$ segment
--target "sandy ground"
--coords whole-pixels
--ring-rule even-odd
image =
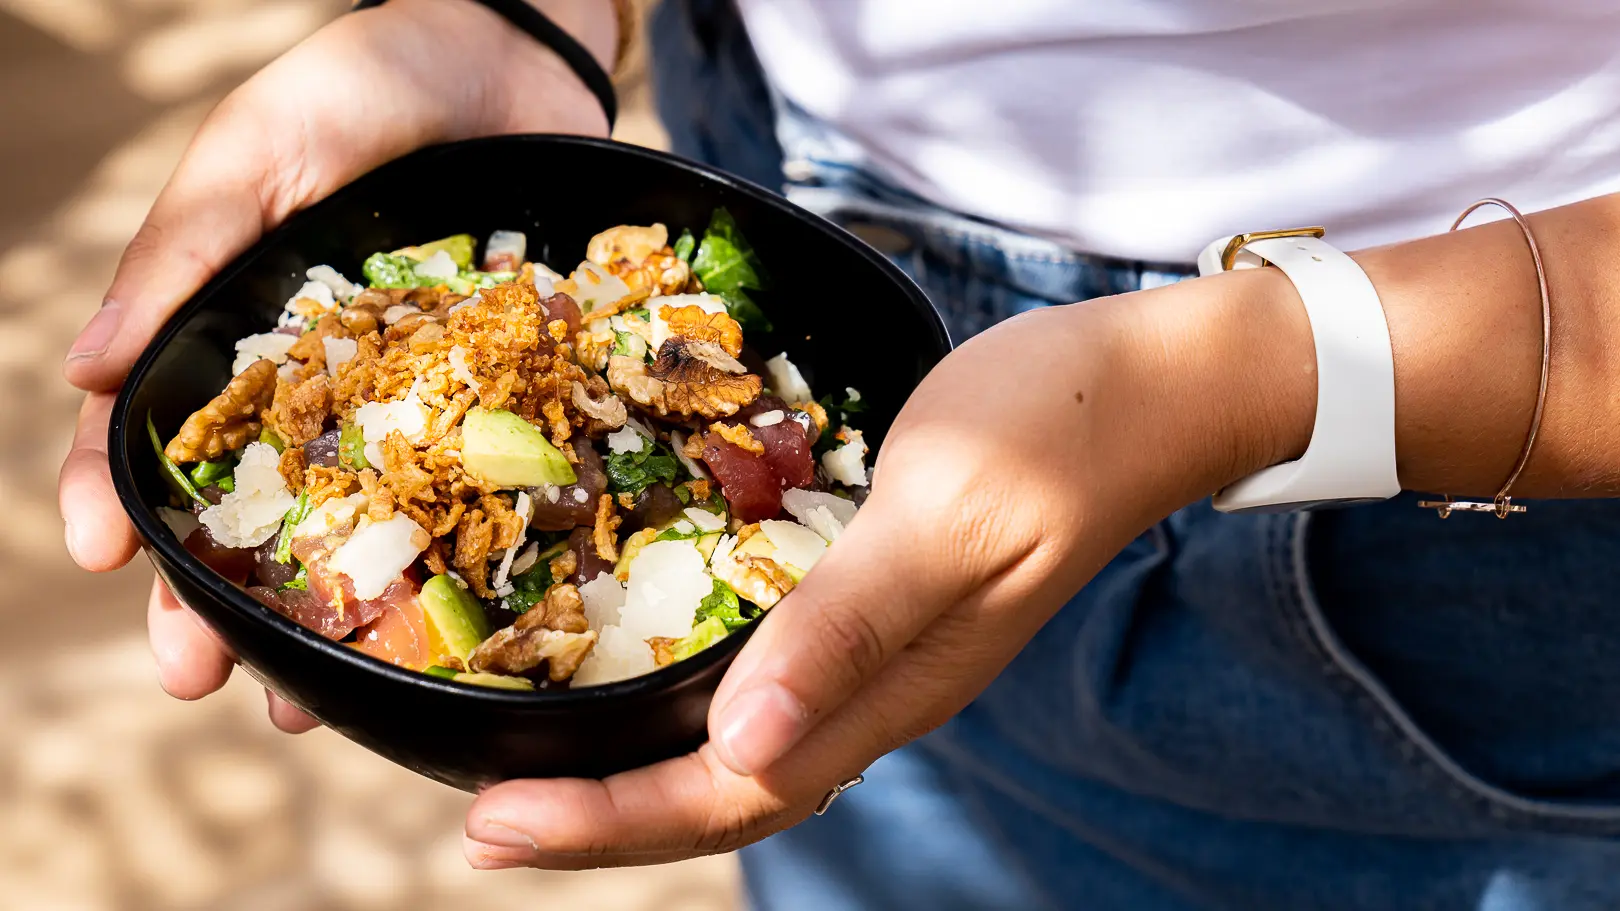
[[[0,372],[6,392],[0,412],[0,666],[0,911],[160,911],[198,909],[329,911],[413,907],[503,909],[725,909],[737,906],[737,877],[729,857],[642,870],[565,874],[520,871],[475,874],[461,861],[459,837],[466,796],[415,777],[323,730],[295,738],[276,733],[263,718],[263,696],[242,674],[219,695],[194,705],[170,701],[158,688],[147,654],[142,619],[151,570],[143,558],[119,573],[97,577],[76,570],[66,555],[55,500],[55,472],[68,446],[79,395],[60,379],[59,362],[77,329],[94,311],[127,242],[201,117],[232,84],[346,7],[344,0],[0,0]],[[655,145],[661,137],[636,89],[622,134]]]

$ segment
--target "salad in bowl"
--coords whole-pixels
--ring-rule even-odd
[[[748,339],[770,328],[748,292],[766,287],[765,269],[723,208],[698,237],[688,230],[673,240],[664,224],[609,226],[588,241],[583,260],[566,276],[529,259],[525,234],[498,230],[482,241],[463,235],[369,256],[356,283],[329,266],[315,264],[274,325],[237,341],[229,384],[165,438],[148,417],[147,429],[172,496],[157,513],[186,548],[270,609],[329,639],[399,667],[465,683],[510,689],[582,688],[632,678],[693,656],[751,622],[792,590],[856,514],[869,482],[870,452],[858,428],[862,394],[851,387],[818,398],[786,354],[753,350]]]

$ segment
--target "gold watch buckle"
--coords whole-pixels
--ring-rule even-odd
[[[1236,235],[1228,242],[1221,255],[1222,271],[1230,271],[1234,266],[1236,256],[1249,244],[1256,241],[1292,237],[1310,236],[1320,239],[1325,235],[1325,228],[1319,226],[1252,232]]]

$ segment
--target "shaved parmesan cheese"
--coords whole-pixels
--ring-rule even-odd
[[[785,418],[785,412],[779,409],[766,412],[756,415],[750,419],[750,425],[757,427],[764,427],[773,426],[782,422]]]
[[[200,526],[200,522],[194,514],[188,511],[164,507],[158,507],[155,512],[179,541],[183,542]]]
[[[485,263],[496,258],[509,255],[514,263],[521,263],[525,260],[527,240],[526,235],[522,232],[506,230],[495,230],[490,234],[485,247]]]
[[[293,539],[324,535],[345,524],[354,520],[357,515],[364,512],[369,507],[369,499],[365,493],[356,493],[345,497],[327,499],[315,508],[291,532]]]
[[[765,365],[770,379],[770,388],[780,398],[789,403],[813,401],[813,396],[811,390],[798,368],[782,353],[768,360]]]
[[[359,528],[333,554],[328,563],[331,570],[348,576],[353,584],[355,596],[362,601],[380,597],[387,586],[399,577],[431,543],[431,535],[403,513],[397,511],[386,521],[368,523]]]
[[[548,283],[547,289],[541,293],[541,297],[550,297],[552,292],[548,284],[564,280],[563,276],[542,263],[532,263],[535,280],[537,287],[543,278]]]
[[[278,470],[280,456],[273,447],[264,443],[251,443],[245,449],[235,471],[235,488],[217,504],[204,509],[199,518],[215,541],[227,547],[244,548],[257,547],[278,532],[285,514],[297,503]]]
[[[809,571],[825,552],[828,543],[821,535],[797,523],[775,520],[767,520],[760,523],[761,531],[777,549],[774,559],[802,570]]]
[[[342,365],[353,359],[357,352],[357,340],[350,338],[339,338],[325,335],[322,339],[326,360],[326,370],[329,375],[335,377]]]
[[[548,484],[544,488],[544,494],[548,502],[554,504],[558,503],[560,499],[561,488],[556,485]]]
[[[244,337],[235,343],[236,356],[232,366],[233,375],[239,374],[254,362],[262,358],[267,359],[278,365],[286,363],[288,359],[288,350],[297,342],[298,337],[285,333],[271,332]]]
[[[856,389],[852,387],[845,387],[847,402],[854,403],[861,401],[862,397],[860,392]]]
[[[782,499],[784,509],[797,519],[808,525],[806,518],[809,512],[819,507],[827,510],[841,525],[846,526],[855,518],[857,506],[850,500],[828,493],[798,489],[790,489],[783,492]]]
[[[721,565],[729,559],[737,544],[735,536],[730,534],[726,534],[721,537],[711,555],[709,562],[711,566]]]
[[[482,303],[482,298],[480,293],[474,293],[473,295],[451,306],[446,312],[447,316],[452,315],[464,308],[476,305]]]
[[[310,275],[311,280],[304,284],[283,306],[286,311],[297,312],[306,317],[316,315],[308,312],[310,306],[299,302],[314,302],[320,311],[329,312],[338,309],[334,288]]]
[[[575,501],[580,504],[584,504],[588,502],[590,498],[589,493],[583,488],[576,488],[573,492],[572,496]]]
[[[508,585],[509,575],[515,572],[519,575],[536,561],[531,559],[523,569],[517,569],[515,562],[524,543],[520,536],[519,541],[507,549],[498,568],[492,584],[498,589],[511,587]],[[519,491],[513,511],[522,519],[525,528],[534,515],[534,501],[526,491]],[[537,553],[535,546],[531,545],[530,550]]]
[[[866,487],[868,482],[864,460],[867,450],[861,432],[846,427],[841,428],[841,433],[848,442],[834,450],[824,453],[822,457],[822,464],[829,478],[836,482],[851,486]]]
[[[570,688],[605,684],[638,676],[658,669],[649,644],[615,625],[603,630],[595,646],[570,680]]]
[[[711,477],[705,467],[685,454],[684,450],[687,439],[678,431],[672,431],[670,438],[671,445],[679,461],[695,479],[706,480]]]
[[[527,572],[538,562],[539,550],[538,542],[533,542],[515,559],[511,567],[512,576],[520,576]]]
[[[427,259],[416,265],[414,270],[418,276],[446,280],[456,278],[459,273],[458,265],[446,250],[439,250]]]
[[[328,287],[337,300],[347,303],[353,299],[361,290],[359,286],[349,281],[340,273],[332,267],[327,265],[318,265],[307,270],[306,277],[313,282],[318,282]]]
[[[479,384],[477,378],[471,371],[467,360],[468,350],[458,345],[454,345],[449,350],[447,360],[451,367],[452,377],[462,382],[475,391],[479,390]]]
[[[710,533],[723,530],[727,524],[726,518],[696,507],[689,507],[684,510],[683,514],[695,528],[706,533]]]
[[[683,519],[674,523],[671,527],[676,532],[681,535],[691,535],[696,529],[695,525],[689,521]]]
[[[570,277],[577,285],[577,292],[572,295],[584,315],[588,315],[594,308],[613,303],[630,294],[630,289],[624,281],[597,265],[588,261],[583,261]]]
[[[430,417],[430,411],[418,395],[419,379],[411,388],[403,400],[385,403],[368,402],[356,410],[354,420],[361,427],[367,460],[374,466],[383,466],[383,454],[380,445],[390,432],[398,431],[411,443],[420,442],[427,428]]]
[[[589,627],[600,632],[606,627],[619,625],[620,611],[625,602],[626,589],[611,572],[603,572],[577,589],[583,601],[583,608]]]
[[[807,511],[806,515],[801,518],[802,522],[830,543],[836,541],[843,531],[845,526],[824,506],[816,506]]]
[[[606,438],[610,451],[616,453],[630,453],[639,452],[642,448],[645,437],[633,427],[628,425],[609,434]]]
[[[422,312],[419,308],[403,304],[396,304],[388,307],[383,313],[383,320],[385,324],[392,325],[408,316]]]
[[[639,639],[654,637],[682,638],[691,632],[697,607],[713,590],[712,579],[705,570],[705,560],[691,540],[653,541],[643,547],[629,566],[629,580],[620,625]]]

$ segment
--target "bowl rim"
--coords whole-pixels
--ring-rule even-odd
[[[527,144],[579,146],[610,154],[651,160],[723,186],[787,217],[797,219],[874,265],[906,294],[933,334],[928,340],[942,359],[954,347],[939,312],[910,277],[866,243],[831,222],[758,185],[678,155],[600,138],[562,134],[530,133],[474,138],[424,147],[380,165],[296,213],[239,254],[175,309],[140,355],[121,386],[109,419],[109,464],[116,495],[154,563],[168,564],[227,608],[254,623],[293,638],[359,670],[373,672],[400,683],[510,706],[555,707],[648,695],[675,688],[736,653],[757,628],[764,615],[693,657],[633,678],[574,690],[505,690],[451,681],[402,668],[321,636],[257,601],[187,551],[142,499],[128,456],[130,432],[144,432],[144,422],[131,414],[135,394],[159,356],[193,314],[282,237],[323,216],[323,210],[351,186],[404,163],[461,149],[490,145]]]

